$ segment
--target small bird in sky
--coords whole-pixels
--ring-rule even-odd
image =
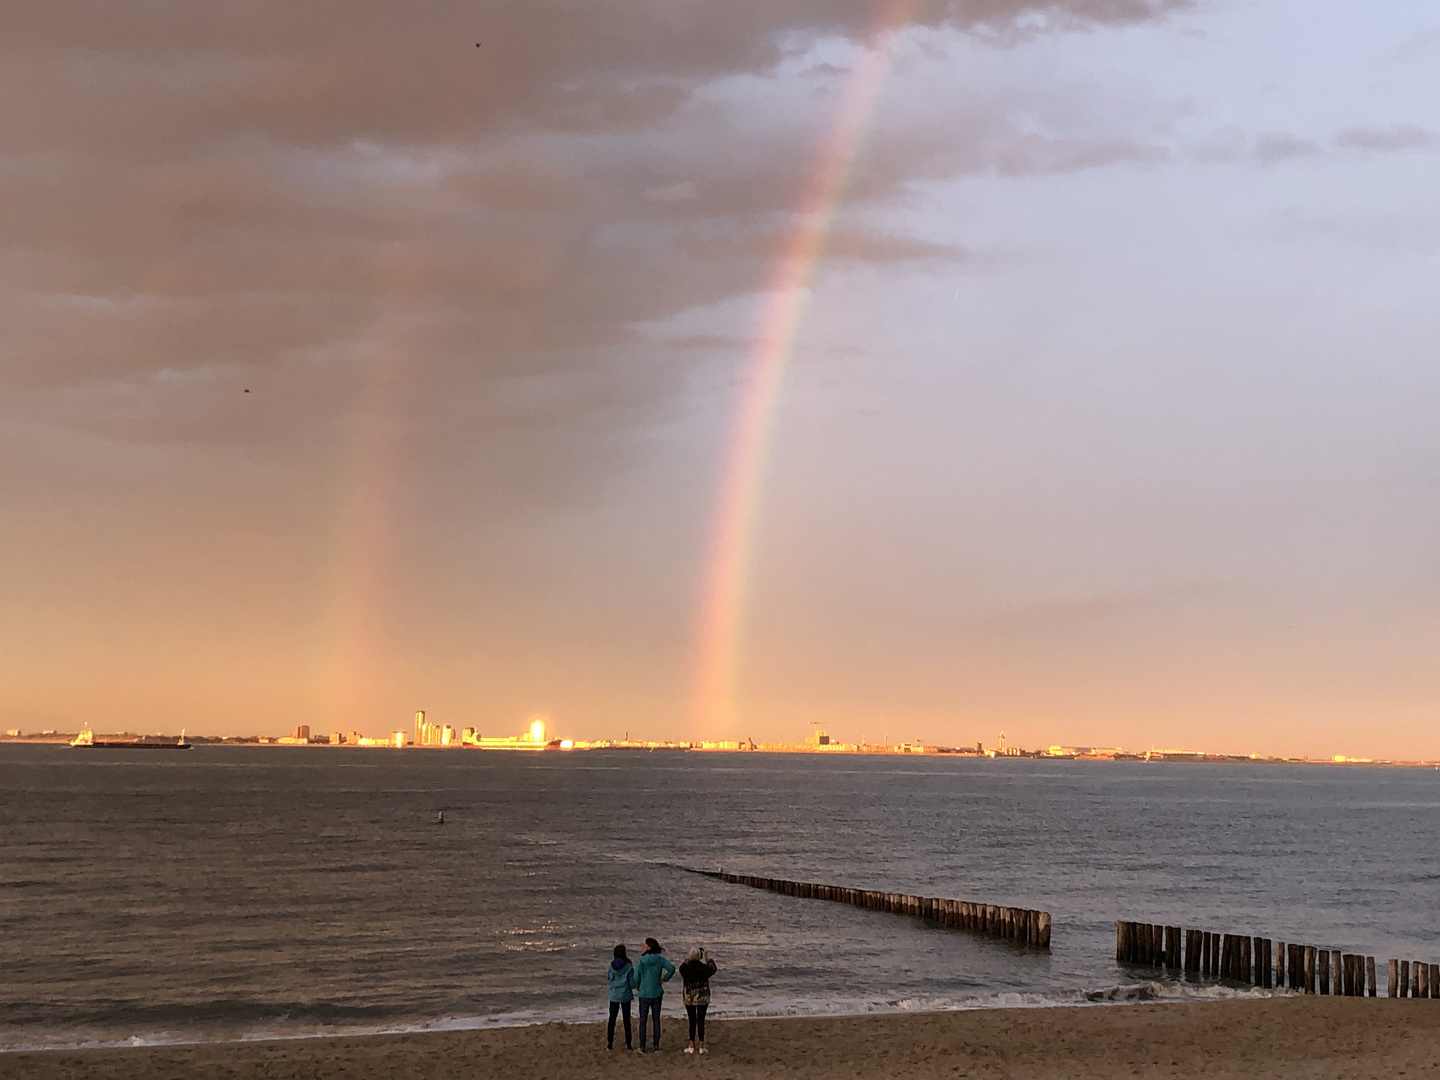
[[[250,391],[247,387],[243,392],[247,394],[251,392]]]

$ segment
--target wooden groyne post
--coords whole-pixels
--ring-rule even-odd
[[[1263,988],[1288,989],[1304,993],[1354,997],[1379,995],[1375,957],[1266,938],[1124,921],[1116,923],[1116,961],[1121,964],[1177,971],[1194,978],[1227,980]],[[1440,997],[1440,964],[1390,958],[1387,965],[1386,997]]]
[[[1050,912],[937,897],[928,897],[750,875],[691,869],[694,873],[728,882],[799,897],[832,901],[868,909],[914,917],[948,927],[1001,938],[1043,949],[1050,949],[1052,921]]]
[[[1440,999],[1440,964],[1391,958],[1388,962],[1388,981],[1389,997]]]
[[[1310,994],[1356,997],[1380,995],[1375,957],[1296,943],[1276,942],[1266,938],[1122,921],[1116,923],[1116,961],[1122,964],[1181,972],[1194,978],[1227,980],[1263,988],[1288,989]],[[1394,958],[1387,960],[1385,996],[1440,999],[1440,964]]]

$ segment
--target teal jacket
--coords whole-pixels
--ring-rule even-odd
[[[633,964],[628,960],[621,961],[617,958],[608,965],[606,971],[609,988],[609,1001],[627,1003],[633,1000],[632,989],[632,982],[634,971]]]
[[[634,968],[631,978],[632,985],[636,988],[638,998],[663,998],[663,982],[668,980],[676,973],[676,967],[672,964],[660,953],[644,953],[634,961]]]

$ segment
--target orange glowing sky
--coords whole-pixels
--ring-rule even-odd
[[[1440,16],[1410,0],[1360,17],[1338,3],[1237,6],[1152,0],[749,0],[433,3],[358,10],[352,5],[81,5],[61,1],[0,20],[0,86],[14,109],[0,127],[0,719],[5,727],[234,733],[405,728],[418,707],[438,723],[510,734],[538,712],[564,737],[802,739],[816,723],[843,739],[1086,744],[1328,756],[1440,757],[1440,308],[1433,301],[1440,242]]]

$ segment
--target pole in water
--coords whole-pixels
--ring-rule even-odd
[[[437,825],[443,825],[445,822],[445,811],[442,809],[437,812],[435,823]]]

